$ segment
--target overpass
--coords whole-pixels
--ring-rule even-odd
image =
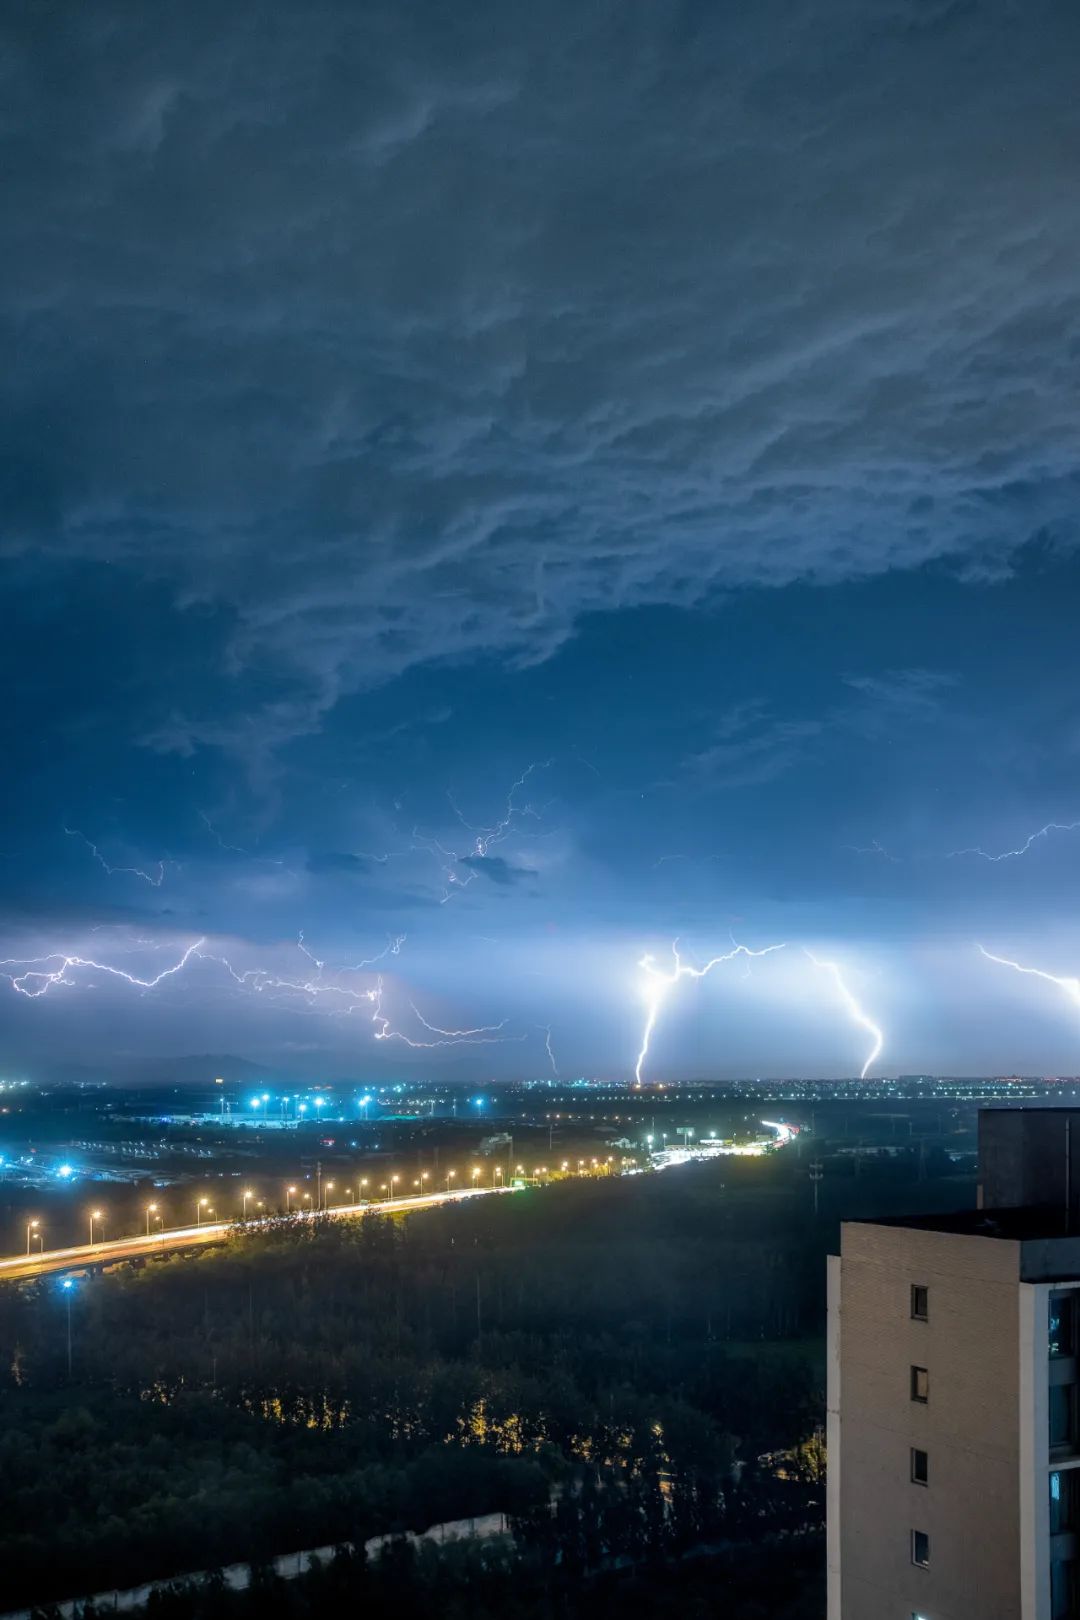
[[[0,1258],[0,1282],[24,1280],[164,1254],[222,1243],[230,1235],[269,1229],[289,1222],[355,1218],[374,1213],[383,1215],[414,1211],[515,1190],[498,1186],[487,1188],[468,1188],[355,1204],[335,1205],[321,1211],[293,1211],[289,1216],[277,1216],[245,1221],[207,1221],[200,1224],[153,1233],[81,1244],[72,1247]]]

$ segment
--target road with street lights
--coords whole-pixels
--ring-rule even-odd
[[[319,1211],[294,1209],[289,1216],[266,1217],[247,1221],[204,1221],[200,1224],[116,1239],[100,1238],[92,1243],[0,1258],[0,1280],[20,1281],[63,1272],[74,1271],[216,1244],[239,1232],[263,1230],[290,1220],[309,1221],[356,1218],[369,1214],[390,1214],[414,1211],[515,1190],[499,1185],[492,1187],[467,1187],[462,1189],[398,1197],[361,1204],[334,1205]]]

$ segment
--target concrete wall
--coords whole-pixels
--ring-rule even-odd
[[[992,1110],[979,1112],[980,1204],[987,1209],[1038,1206],[1060,1210],[1061,1231],[1080,1231],[1080,1110],[1062,1109]]]
[[[840,1268],[840,1336],[838,1377],[842,1390],[842,1425],[836,1424],[839,1440],[839,1555],[842,1571],[841,1620],[910,1620],[915,1613],[939,1620],[1020,1620],[1019,1244],[989,1238],[852,1223],[843,1226]],[[923,1530],[932,1538],[929,1570],[911,1564],[911,1530]],[[910,1366],[929,1369],[929,1402],[925,1407],[910,1400]],[[910,1319],[910,1284],[929,1287],[929,1322]],[[929,1486],[910,1482],[910,1450],[914,1445],[929,1455]]]

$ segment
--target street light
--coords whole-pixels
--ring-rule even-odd
[[[296,1192],[296,1186],[288,1186],[286,1189],[286,1212],[288,1215],[291,1211],[291,1198]]]
[[[361,1178],[359,1183],[360,1187],[360,1197],[362,1201],[364,1195],[363,1190],[368,1186],[368,1178]]]
[[[336,1184],[332,1181],[324,1183],[323,1196],[323,1210],[327,1209],[329,1203],[328,1196]]]
[[[456,1175],[456,1171],[450,1170],[447,1175],[447,1192],[451,1192],[451,1183]]]
[[[391,1175],[391,1191],[390,1196],[392,1201],[394,1195],[394,1187],[400,1180],[400,1175]]]
[[[250,1189],[242,1191],[242,1219],[246,1221],[247,1217],[247,1208],[248,1202],[254,1195]]]
[[[208,1198],[204,1197],[196,1201],[197,1225],[201,1226],[203,1210],[208,1206]]]
[[[422,1172],[420,1176],[420,1186],[422,1196],[425,1190],[424,1185],[426,1180],[430,1179],[430,1173]]]
[[[28,1222],[27,1229],[27,1256],[31,1251],[31,1247],[32,1237],[36,1237],[43,1243],[42,1235],[39,1230],[40,1226],[40,1221],[35,1219]]]
[[[146,1206],[146,1234],[149,1239],[150,1235],[150,1222],[151,1216],[157,1213],[158,1207],[156,1203],[152,1203]]]
[[[310,1207],[311,1199],[311,1194],[309,1191],[305,1191],[302,1196],[303,1201],[307,1203]],[[310,1213],[310,1209],[306,1212]]]
[[[497,1177],[501,1181],[503,1176],[503,1172],[501,1166],[495,1166],[493,1173],[493,1178],[492,1185],[495,1186],[495,1178]]]
[[[90,1246],[94,1245],[94,1224],[96,1220],[100,1224],[103,1219],[103,1213],[99,1210],[93,1210],[89,1216]],[[104,1237],[103,1226],[100,1233],[100,1238],[102,1241]]]

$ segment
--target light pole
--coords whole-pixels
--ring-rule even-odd
[[[331,1181],[324,1184],[323,1199],[323,1207],[324,1213],[329,1207],[329,1195],[335,1186],[335,1182]]]
[[[286,1212],[287,1214],[291,1213],[291,1198],[296,1192],[296,1186],[288,1186],[286,1189]]]
[[[447,1175],[447,1193],[449,1194],[451,1190],[451,1183],[456,1175],[456,1171],[450,1170]]]
[[[303,1200],[309,1207],[311,1203],[311,1192],[305,1191],[302,1196],[302,1202]],[[310,1208],[304,1212],[306,1213],[310,1213]]]
[[[66,1277],[62,1284],[66,1304],[67,1352],[67,1370],[69,1381],[72,1375],[72,1336],[71,1313],[71,1302],[74,1285],[72,1279]]]
[[[352,1187],[346,1187],[344,1190],[346,1198],[349,1200],[350,1204],[355,1204],[354,1191]]]
[[[150,1228],[151,1215],[156,1215],[158,1208],[157,1203],[150,1203],[146,1208],[146,1235],[148,1239],[151,1235]]]
[[[32,1237],[41,1237],[39,1229],[40,1225],[40,1221],[35,1219],[28,1222],[27,1229],[27,1255],[31,1254],[31,1247]]]
[[[208,1205],[208,1198],[204,1197],[196,1201],[197,1225],[201,1226],[203,1211]]]
[[[501,1166],[496,1166],[493,1171],[492,1187],[496,1187],[496,1177],[500,1186],[502,1184],[503,1174]]]
[[[94,1243],[94,1224],[96,1220],[100,1226],[104,1216],[100,1210],[95,1210],[90,1213],[89,1220],[90,1246],[92,1247]],[[99,1235],[99,1240],[103,1240],[104,1236],[103,1226]]]
[[[390,1196],[392,1201],[394,1197],[394,1187],[400,1180],[400,1175],[391,1175],[391,1189]]]
[[[251,1189],[247,1189],[242,1192],[242,1218],[245,1222],[247,1218],[247,1208],[248,1202],[254,1195]]]
[[[430,1178],[430,1173],[422,1172],[420,1176],[420,1187],[421,1195],[423,1195],[425,1191],[424,1183]]]
[[[368,1178],[361,1178],[359,1183],[360,1189],[360,1200],[364,1201],[364,1190],[368,1184]]]

